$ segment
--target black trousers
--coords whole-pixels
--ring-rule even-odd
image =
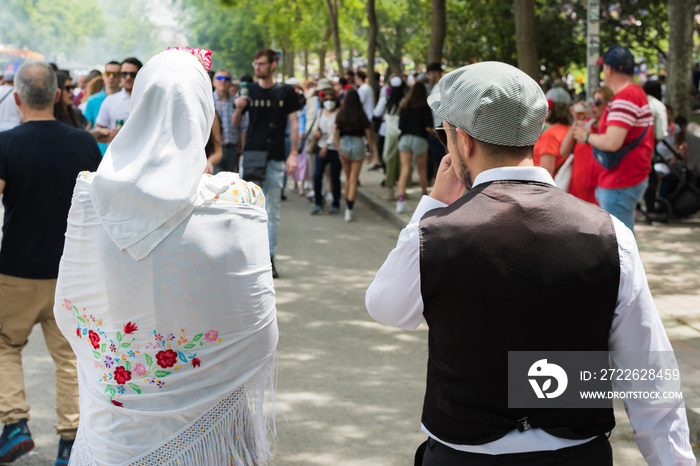
[[[415,461],[415,466],[564,466],[612,466],[612,450],[608,439],[604,436],[600,436],[585,444],[551,451],[547,451],[494,455],[479,454],[457,451],[430,438],[417,449]]]

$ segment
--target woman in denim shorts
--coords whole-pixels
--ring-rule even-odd
[[[370,123],[365,113],[356,90],[352,89],[346,93],[336,119],[334,134],[336,147],[338,148],[343,163],[346,176],[345,194],[347,207],[345,213],[345,221],[353,221],[353,212],[360,170],[366,157],[364,137],[370,146],[370,153],[376,156],[376,152],[371,135]]]
[[[399,152],[401,164],[401,172],[398,183],[398,198],[396,208],[397,213],[405,213],[409,211],[405,201],[406,189],[413,157],[416,157],[417,166],[422,194],[427,194],[428,181],[427,174],[428,132],[433,130],[433,119],[431,110],[427,103],[427,92],[425,86],[418,81],[411,89],[400,105],[399,122],[399,127],[401,134],[399,141]]]

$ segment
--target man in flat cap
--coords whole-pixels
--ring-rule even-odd
[[[607,437],[615,422],[611,402],[598,409],[510,406],[510,356],[532,352],[600,352],[625,351],[672,351],[652,299],[632,232],[610,214],[557,188],[547,170],[533,166],[533,147],[542,130],[549,104],[537,83],[517,68],[494,61],[465,66],[442,77],[438,92],[429,98],[430,107],[442,118],[449,152],[441,162],[433,191],[422,198],[412,218],[366,293],[366,307],[373,318],[391,326],[413,330],[425,320],[429,329],[427,383],[422,416],[422,429],[429,437],[416,453],[416,465],[612,465],[612,453]],[[683,401],[676,399],[654,410],[642,402],[625,400],[638,444],[649,465],[694,465]],[[614,368],[629,368],[630,359],[611,353]],[[622,381],[614,385],[617,390],[639,389],[639,382]],[[525,369],[522,381],[530,392],[526,379],[538,366],[534,360]],[[556,393],[566,389],[566,377],[556,379]],[[550,396],[551,379],[540,387]],[[578,373],[569,373],[569,384]]]
[[[596,179],[596,198],[600,206],[623,222],[627,227],[633,230],[635,209],[642,198],[648,182],[654,145],[653,115],[644,89],[633,81],[635,64],[633,55],[626,47],[615,45],[608,49],[598,63],[603,65],[604,84],[614,92],[614,96],[606,108],[599,122],[598,133],[592,133],[590,129],[579,127],[573,129],[576,142],[589,144],[593,147],[596,160],[594,175]],[[601,158],[601,153],[618,154],[620,158],[617,164],[605,166],[605,160]]]

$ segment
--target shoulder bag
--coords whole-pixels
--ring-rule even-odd
[[[254,182],[260,184],[264,182],[266,177],[266,165],[274,144],[274,138],[280,114],[280,108],[279,101],[282,94],[282,86],[276,83],[273,87],[271,96],[272,102],[272,116],[269,127],[267,139],[267,150],[261,151],[245,151],[243,155],[242,168],[242,176],[244,180]]]

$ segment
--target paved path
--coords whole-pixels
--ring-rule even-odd
[[[411,465],[414,450],[425,438],[419,427],[422,398],[424,393],[427,331],[424,325],[414,332],[401,331],[373,322],[364,309],[364,292],[398,237],[397,223],[408,221],[409,215],[399,216],[399,220],[388,218],[392,204],[376,202],[356,204],[357,222],[345,223],[341,216],[310,216],[311,203],[291,192],[284,205],[277,264],[281,277],[276,283],[280,329],[278,399],[285,416],[278,417],[277,454],[271,465]],[[700,248],[700,229],[694,225],[639,227],[640,246],[659,308],[670,335],[676,342],[700,345],[700,325],[694,316],[700,316],[699,271],[695,259]],[[51,465],[55,458],[57,438],[53,433],[54,415],[53,366],[37,326],[24,353],[27,395],[32,405],[31,428],[37,443],[35,451],[18,461],[17,466]],[[634,442],[623,410],[617,409],[618,426],[612,437],[616,465],[628,466],[644,464]],[[361,189],[366,199],[383,194],[376,175],[363,171]],[[413,188],[410,204],[419,197]]]

